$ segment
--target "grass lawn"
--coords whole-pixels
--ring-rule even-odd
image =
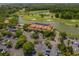
[[[65,19],[67,20],[61,19],[62,23],[67,24],[65,25],[75,26],[73,25],[78,24],[79,26],[79,20],[71,19],[73,20]]]
[[[67,33],[67,36],[71,38],[78,38],[79,40],[79,34],[75,34]]]
[[[42,18],[41,16],[37,15],[32,15],[34,16],[31,15],[27,16],[29,15],[24,15],[23,18],[24,20],[29,21],[33,21],[42,22],[49,21],[49,19],[50,19],[51,22],[52,20],[53,19],[48,18],[44,17]],[[35,19],[37,20],[32,20]]]
[[[71,19],[73,20],[65,19],[67,20],[61,19],[56,19],[43,17],[43,18],[39,15],[23,15],[23,19],[27,21],[25,22],[30,21],[36,22],[47,23],[51,23],[49,22],[54,23],[55,23],[55,26],[58,31],[65,31],[66,32],[68,36],[77,37],[79,38],[79,27],[77,28],[75,28],[75,25],[78,24],[79,26],[79,20],[77,20]]]

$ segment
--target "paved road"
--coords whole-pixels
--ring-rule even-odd
[[[57,45],[60,44],[59,37],[59,33],[60,32],[56,31],[56,35],[54,40],[56,41],[51,41],[50,43],[52,44],[52,48],[51,51],[50,56],[56,56],[58,51],[58,49]]]
[[[6,46],[4,46],[0,44],[0,49],[6,49]]]
[[[57,47],[53,47],[53,45],[50,53],[50,56],[56,56],[57,54]]]
[[[44,44],[40,44],[40,43],[36,45],[35,46],[35,50],[38,52],[43,52],[44,56],[45,55],[46,47]]]
[[[31,41],[32,37],[31,39],[31,33],[29,31],[29,33],[24,31],[23,34],[24,35],[27,37],[27,41]]]
[[[57,44],[59,44],[60,43],[59,38],[59,32],[57,30],[56,33],[55,39],[54,39]]]
[[[51,41],[50,43],[52,44],[52,48],[50,54],[50,56],[56,56],[57,54],[57,45],[55,41]]]
[[[15,49],[16,41],[15,39],[11,39],[12,43],[13,43],[13,47],[9,49],[11,55],[16,56],[23,56],[24,54],[23,55],[23,50],[21,49]]]

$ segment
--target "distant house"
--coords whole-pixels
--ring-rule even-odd
[[[38,31],[45,30],[51,31],[55,28],[50,24],[47,24],[35,23],[31,23],[30,25],[29,23],[28,29],[33,30],[40,30]]]

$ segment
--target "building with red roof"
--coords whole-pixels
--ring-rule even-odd
[[[50,24],[47,24],[35,23],[31,23],[30,25],[29,23],[28,29],[33,30],[40,30],[38,31],[45,30],[51,31],[55,28]]]

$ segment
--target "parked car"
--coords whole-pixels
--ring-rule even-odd
[[[32,54],[33,57],[36,53],[36,51],[33,51]]]
[[[0,49],[0,53],[6,53],[8,51],[5,49]]]
[[[50,49],[46,50],[45,54],[46,56],[50,56]]]

